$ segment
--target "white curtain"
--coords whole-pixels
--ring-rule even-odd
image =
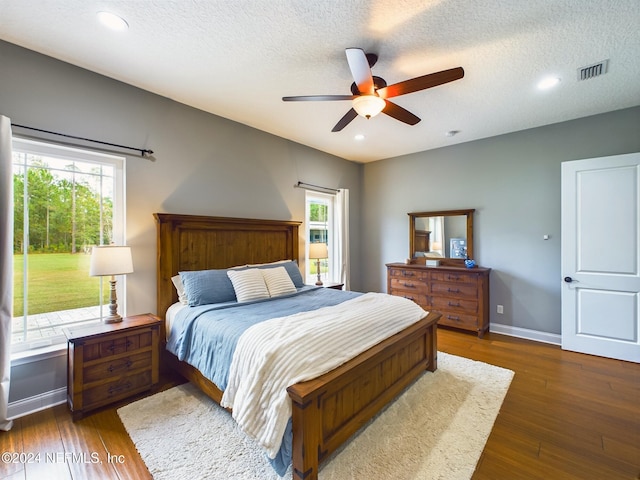
[[[12,140],[10,119],[4,116],[0,116],[0,267],[0,418],[0,430],[7,431],[11,429],[13,422],[7,418],[8,401],[9,397],[10,370],[11,330],[13,299],[13,217],[12,197],[13,193],[12,155],[11,146]]]
[[[336,223],[338,235],[337,250],[339,274],[338,283],[344,283],[344,290],[350,290],[350,276],[349,237],[349,189],[339,189],[336,195]]]

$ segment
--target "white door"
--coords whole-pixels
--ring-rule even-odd
[[[640,363],[640,153],[614,156],[562,163],[562,240],[561,252],[562,274],[562,348],[585,353]]]

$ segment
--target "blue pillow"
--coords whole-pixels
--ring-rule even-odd
[[[304,281],[301,274],[297,264],[295,261],[290,261],[286,262],[276,262],[271,264],[257,265],[253,265],[249,268],[257,268],[262,269],[275,268],[283,266],[285,268],[289,275],[296,288],[300,288],[304,286]]]
[[[235,291],[231,282],[227,274],[227,269],[221,269],[217,270],[211,270],[189,271],[179,272],[188,300],[188,305],[193,306],[236,301]]]

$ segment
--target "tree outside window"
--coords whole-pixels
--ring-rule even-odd
[[[91,246],[123,241],[124,195],[124,158],[19,139],[14,139],[13,170],[14,205],[14,316],[12,342],[17,349],[28,349],[30,343],[42,343],[44,338],[53,343],[63,340],[61,327],[70,323],[93,321],[99,318],[101,305],[108,302],[108,288],[102,288],[102,279],[88,276]],[[90,314],[86,307],[95,307]]]

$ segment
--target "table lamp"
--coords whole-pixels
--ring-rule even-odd
[[[317,280],[316,285],[320,286],[324,284],[321,280],[320,263],[320,259],[324,259],[328,258],[328,248],[326,243],[311,243],[309,246],[309,259],[317,259]]]
[[[114,323],[121,322],[122,318],[117,312],[116,283],[115,275],[121,275],[133,272],[131,249],[127,246],[94,246],[91,255],[89,276],[110,276],[110,302],[109,307],[110,311],[110,315],[102,319],[104,323]]]

